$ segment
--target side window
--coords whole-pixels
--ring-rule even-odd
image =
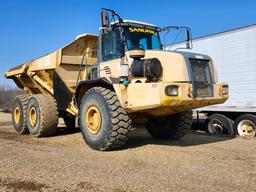
[[[158,51],[160,46],[159,43],[159,37],[155,35],[153,35],[152,38],[152,49],[157,49]]]
[[[117,30],[113,30],[115,31],[112,31],[107,34],[102,35],[102,61],[106,61],[116,59],[121,57],[123,53],[123,46],[121,42],[120,32]]]

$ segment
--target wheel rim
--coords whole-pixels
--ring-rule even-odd
[[[208,129],[209,133],[216,134],[222,134],[224,130],[224,127],[222,123],[220,123],[222,122],[216,119],[212,119],[208,124]]]
[[[237,127],[238,133],[240,136],[249,137],[254,137],[256,134],[256,127],[254,123],[251,121],[246,119],[241,121],[240,121]]]
[[[33,107],[32,107],[29,112],[29,119],[30,125],[34,127],[36,125],[37,121],[37,113],[35,108]]]
[[[17,125],[20,121],[21,117],[21,116],[19,107],[17,107],[15,108],[13,114],[14,112],[14,120]]]
[[[100,131],[101,127],[101,114],[99,110],[96,106],[91,106],[87,109],[86,114],[86,122],[87,128],[90,133],[95,135]]]

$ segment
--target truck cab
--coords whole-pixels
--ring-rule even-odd
[[[100,29],[98,46],[97,75],[94,75],[95,80],[104,78],[104,81],[109,82],[113,86],[123,108],[130,112],[146,113],[152,115],[159,116],[168,115],[183,111],[187,109],[201,107],[206,105],[224,102],[228,97],[227,90],[229,85],[219,83],[217,77],[217,73],[212,60],[209,56],[196,53],[190,53],[178,50],[174,51],[165,50],[160,37],[160,33],[172,29],[183,29],[185,34],[186,48],[189,49],[192,47],[191,33],[189,28],[185,27],[170,26],[161,28],[151,24],[128,20],[124,20],[112,10],[103,10],[101,14],[102,21],[102,25]],[[80,87],[89,82],[81,81],[77,89],[78,94]],[[113,17],[117,17],[116,21],[110,23],[109,14]],[[78,97],[78,103],[82,96]]]

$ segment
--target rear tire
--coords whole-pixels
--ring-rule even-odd
[[[212,114],[206,119],[207,125],[207,129],[209,133],[217,135],[234,135],[234,131],[233,124],[234,126],[234,121],[225,116],[221,114]]]
[[[27,117],[27,107],[28,103],[29,95],[20,95],[15,98],[12,109],[12,119],[13,125],[17,134],[24,134],[28,133],[28,129],[26,124],[27,120],[26,115]]]
[[[176,140],[186,135],[186,134],[190,129],[192,125],[192,111],[188,111],[164,117],[153,117],[149,119],[146,125],[146,128],[150,135],[155,138],[160,139],[165,139],[165,140],[169,139]]]
[[[244,137],[251,138],[256,136],[256,116],[254,115],[248,114],[244,114],[240,116],[235,120],[234,128],[235,126],[236,133],[240,136]]]
[[[122,108],[118,99],[115,92],[109,89],[100,87],[96,87],[90,89],[84,96],[81,103],[80,108],[80,117],[79,119],[80,123],[80,127],[83,137],[85,141],[91,148],[102,151],[109,150],[119,149],[125,145],[128,138],[128,133],[131,127],[131,120],[126,111]]]
[[[29,131],[32,136],[37,137],[51,136],[55,134],[57,132],[58,118],[58,114],[57,105],[55,100],[51,95],[45,94],[39,94],[31,97],[28,102],[27,115],[27,126]]]

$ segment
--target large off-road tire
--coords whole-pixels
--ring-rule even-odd
[[[16,97],[13,104],[12,111],[12,119],[13,125],[17,134],[24,134],[28,133],[27,124],[26,126],[27,118],[26,119],[27,111],[27,107],[29,95],[25,94],[26,95],[21,95]]]
[[[51,95],[45,94],[39,94],[31,97],[28,102],[27,115],[27,126],[30,134],[35,137],[39,137],[50,136],[54,135],[57,131],[58,119],[58,114],[57,105],[55,100]]]
[[[234,128],[233,130],[234,121],[231,119],[221,114],[211,114],[206,120],[208,132],[212,134],[219,135],[234,135]]]
[[[186,134],[190,129],[192,125],[192,112],[190,111],[186,111],[188,112],[184,112],[173,115],[162,117],[151,117],[146,124],[146,128],[150,135],[155,138],[160,139],[169,139],[176,140],[186,135]]]
[[[119,149],[125,145],[128,138],[128,133],[131,127],[131,120],[126,111],[122,108],[118,99],[114,91],[106,88],[99,87],[95,87],[90,89],[84,96],[81,103],[80,108],[80,117],[79,119],[80,123],[80,127],[83,137],[85,141],[91,148],[102,151],[109,150]]]

